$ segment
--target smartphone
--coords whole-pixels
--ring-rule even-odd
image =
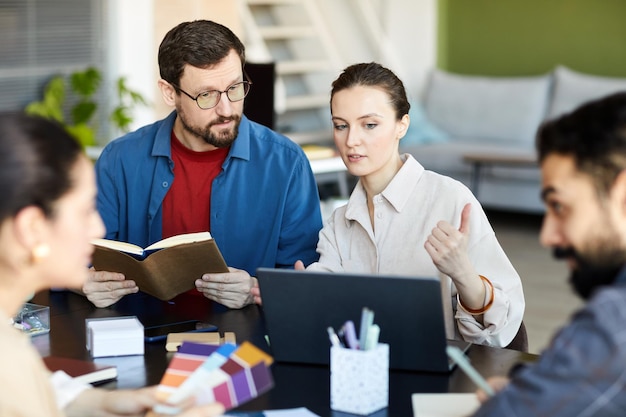
[[[148,342],[155,342],[165,340],[169,333],[190,332],[206,332],[215,331],[218,329],[215,325],[197,320],[188,320],[186,321],[177,322],[154,326],[144,327],[144,339]]]

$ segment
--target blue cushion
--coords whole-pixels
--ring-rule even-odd
[[[412,101],[409,113],[410,121],[410,125],[405,135],[400,142],[400,147],[405,147],[422,144],[442,142],[449,140],[448,134],[428,120],[420,103],[416,101]]]

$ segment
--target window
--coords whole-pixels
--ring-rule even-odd
[[[53,75],[64,74],[94,66],[101,70],[105,69],[105,11],[104,0],[0,0],[0,71],[0,111],[21,110],[31,101],[40,99],[44,85]],[[107,98],[105,94],[99,109],[106,109]],[[104,112],[97,117],[102,121]],[[68,102],[72,99],[68,94]]]

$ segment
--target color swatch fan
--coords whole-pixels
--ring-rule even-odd
[[[247,341],[238,346],[234,344],[213,345],[189,342],[183,342],[178,351],[174,355],[157,389],[158,400],[173,405],[169,406],[159,405],[153,410],[158,413],[169,414],[176,414],[181,411],[174,405],[191,396],[195,397],[197,405],[215,402],[220,402],[227,410],[238,406],[262,394],[272,388],[273,381],[269,368],[273,361],[272,357]]]

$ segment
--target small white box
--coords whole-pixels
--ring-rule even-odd
[[[387,407],[389,390],[389,344],[378,344],[376,348],[369,350],[358,350],[339,347],[331,347],[330,371],[331,405],[332,410],[362,415],[366,415]]]
[[[85,320],[86,326],[86,346],[88,350],[93,358],[109,356],[144,355],[144,331],[143,326],[139,320],[134,316],[123,317],[88,319]]]

